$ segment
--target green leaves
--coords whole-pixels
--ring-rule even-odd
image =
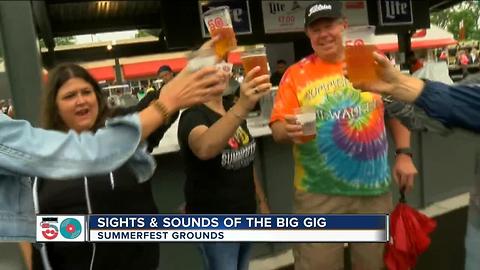
[[[432,23],[437,25],[445,29],[454,34],[454,36],[457,40],[459,38],[460,26],[462,19],[464,24],[465,34],[465,39],[469,40],[473,39],[477,40],[480,39],[480,31],[478,25],[479,16],[480,10],[480,1],[464,1],[457,5],[439,12],[432,13],[430,18]]]

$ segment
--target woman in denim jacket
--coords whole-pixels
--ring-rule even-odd
[[[33,179],[33,196],[36,213],[57,215],[88,214],[158,214],[149,181],[140,181],[133,175],[131,166],[126,164],[113,171],[89,177],[82,177],[65,181],[57,181],[42,177]],[[49,129],[63,131],[74,130],[79,133],[83,131],[94,131],[103,126],[107,117],[119,113],[114,109],[109,109],[98,84],[85,68],[75,64],[61,64],[49,72],[48,82],[43,101],[43,126]],[[159,243],[52,243],[43,244],[40,252],[33,251],[33,270],[47,269],[49,264],[53,269],[112,269],[156,269],[159,261]],[[163,134],[169,126],[169,121],[156,132],[148,137],[148,141],[157,146]],[[140,110],[149,104],[140,103],[132,109]]]
[[[89,176],[101,173],[107,173],[126,163],[132,170],[139,182],[149,178],[153,173],[155,165],[153,160],[145,151],[145,146],[139,147],[140,141],[145,138],[165,121],[165,116],[182,108],[201,102],[206,102],[211,98],[211,94],[224,92],[220,82],[225,79],[225,75],[214,68],[205,68],[193,73],[183,70],[163,90],[158,100],[168,109],[161,112],[154,103],[139,113],[107,121],[105,128],[100,129],[94,134],[90,132],[77,133],[73,131],[64,133],[33,128],[28,122],[20,120],[12,120],[4,114],[0,114],[0,241],[35,241],[35,219],[31,186],[30,176],[47,177],[53,179],[67,179],[72,177]]]

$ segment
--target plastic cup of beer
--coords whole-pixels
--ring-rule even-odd
[[[373,57],[373,53],[377,50],[375,45],[367,45],[363,44],[359,45],[346,46],[345,51],[345,58],[347,71],[349,80],[353,83],[358,83],[379,80],[376,72],[376,65]]]
[[[260,71],[257,72],[255,76],[268,75],[270,74],[266,53],[266,48],[262,46],[257,46],[259,47],[254,47],[248,48],[242,53],[241,58],[241,62],[244,69],[244,74],[246,74],[258,65],[260,67]]]
[[[216,41],[214,45],[216,55],[221,59],[224,59],[228,52],[236,48],[237,46],[237,42],[230,15],[228,6],[222,6],[214,8],[207,11],[203,14],[204,18],[204,21],[208,28],[209,32],[212,37],[220,36],[219,40]]]
[[[345,32],[344,40],[345,42],[345,57],[346,67],[348,74],[348,78],[352,83],[356,83],[374,81],[378,79],[376,71],[376,65],[373,56],[373,52],[377,50],[374,44],[375,42],[375,27],[371,26],[360,26],[356,27],[349,27]]]
[[[206,67],[215,66],[216,62],[216,57],[214,51],[211,49],[201,49],[203,50],[199,50],[191,52],[192,53],[187,54],[188,61],[187,65],[187,69],[192,72],[194,72],[204,67]]]
[[[295,109],[294,112],[297,122],[301,124],[302,126],[302,133],[303,131],[302,141],[308,141],[316,137],[316,112],[314,108],[312,107],[301,107]]]

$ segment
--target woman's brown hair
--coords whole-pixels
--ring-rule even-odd
[[[103,126],[105,121],[108,116],[109,112],[106,101],[103,95],[100,87],[95,79],[89,74],[87,70],[77,64],[69,63],[65,63],[57,66],[49,72],[46,88],[44,92],[42,104],[42,126],[47,129],[59,130],[60,131],[66,131],[70,129],[67,127],[61,117],[56,103],[56,99],[59,89],[69,80],[73,78],[79,78],[84,80],[92,86],[96,96],[98,104],[98,116],[93,127],[93,131]]]

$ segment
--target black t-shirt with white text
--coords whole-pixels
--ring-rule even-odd
[[[229,140],[223,151],[210,160],[201,160],[195,156],[188,145],[188,136],[195,127],[203,125],[209,127],[219,120],[222,116],[204,105],[199,105],[190,108],[182,113],[179,123],[178,132],[178,138],[186,169],[186,182],[184,190],[186,199],[186,209],[187,213],[206,214],[251,214],[256,212],[255,189],[253,175],[253,163],[255,156],[256,143],[250,134],[245,122],[237,128],[236,132]]]

